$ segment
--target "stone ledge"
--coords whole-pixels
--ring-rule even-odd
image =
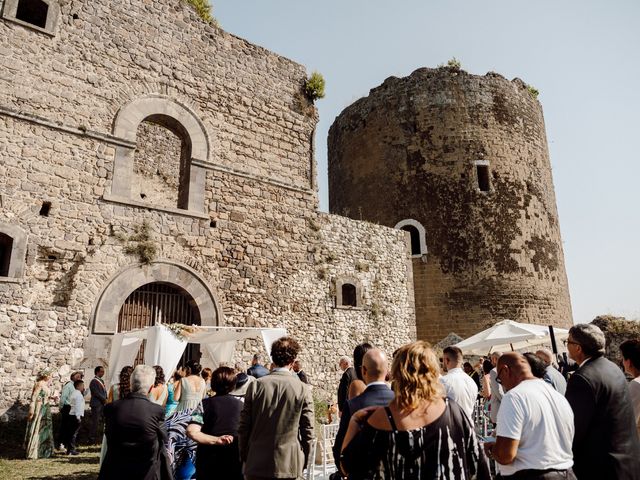
[[[127,198],[104,193],[102,199],[103,201],[125,205],[140,208],[159,211],[187,217],[210,220],[209,216],[205,214],[191,210],[186,210],[175,208],[163,207],[147,204],[149,203],[140,202]]]
[[[0,283],[12,283],[19,284],[23,283],[23,279],[22,278],[4,277],[0,276]]]
[[[314,190],[309,189],[292,185],[276,180],[253,174],[248,172],[213,164],[213,163],[194,159],[191,163],[192,165],[201,167],[201,168],[225,173],[243,178],[245,178],[272,185],[278,187],[308,195],[314,195]]]
[[[10,108],[0,106],[0,115],[6,116],[31,123],[40,125],[49,128],[84,137],[88,137],[97,140],[114,145],[132,149],[136,149],[136,144],[125,139],[111,135],[89,130],[82,128],[76,128],[53,122],[42,117],[27,113],[18,112]]]

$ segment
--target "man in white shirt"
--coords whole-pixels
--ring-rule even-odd
[[[573,412],[567,400],[546,382],[533,376],[529,364],[522,354],[515,352],[511,352],[501,356],[497,365],[497,379],[504,387],[505,391],[498,416],[496,443],[485,443],[487,454],[495,459],[504,480],[513,479],[576,480],[572,470],[573,462],[572,445],[574,433],[574,425]]]
[[[478,393],[478,388],[476,384],[473,380],[462,368],[464,361],[462,352],[458,347],[450,346],[443,349],[443,363],[447,374],[440,378],[441,382],[445,388],[447,398],[456,402],[465,412],[471,421],[473,420],[473,412]]]
[[[68,424],[63,442],[67,449],[67,454],[72,455],[78,455],[76,448],[76,439],[81,423],[85,408],[85,400],[83,395],[84,387],[84,383],[81,379],[74,382],[74,390],[71,395],[69,403],[70,403],[70,409],[68,419]]]
[[[74,381],[82,379],[83,375],[81,371],[75,371],[70,376],[70,380],[65,383],[62,389],[59,402],[59,405],[61,421],[60,430],[56,439],[56,448],[62,448],[63,440],[64,437],[68,428],[70,406],[70,400],[71,396],[74,391]]]

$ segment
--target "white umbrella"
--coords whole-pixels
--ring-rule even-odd
[[[496,351],[504,351],[519,350],[531,347],[551,346],[551,340],[548,326],[542,325],[520,323],[510,320],[504,320],[481,332],[456,344],[465,354],[480,355],[484,355]],[[568,337],[568,330],[554,327],[554,333],[557,344]]]

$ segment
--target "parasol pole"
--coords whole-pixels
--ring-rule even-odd
[[[558,351],[554,330],[553,325],[549,325],[548,328],[549,328],[550,338],[553,352],[557,357]]]

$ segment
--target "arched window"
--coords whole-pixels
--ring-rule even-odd
[[[181,125],[172,118],[164,115],[151,115],[142,121],[137,128],[136,142],[137,144],[134,157],[134,180],[131,184],[132,190],[132,198],[158,206],[171,208],[188,209],[189,163],[190,153],[189,135]]]
[[[345,277],[340,277],[335,280],[336,296],[336,308],[357,308],[362,307],[362,286],[360,281],[353,277],[349,276]]]
[[[203,124],[191,110],[174,100],[158,95],[151,95],[134,100],[119,111],[114,124],[113,135],[133,145],[129,146],[117,146],[115,155],[113,179],[110,192],[103,197],[108,200],[167,210],[186,210],[197,216],[205,213],[204,193],[206,172],[203,165],[208,163],[208,140]]]
[[[424,228],[418,221],[411,219],[406,219],[396,224],[395,228],[408,232],[410,235],[410,245],[412,257],[419,257],[427,253],[426,237]]]
[[[41,32],[53,35],[59,18],[60,8],[57,0],[6,0],[2,14],[2,18],[6,19]]]

